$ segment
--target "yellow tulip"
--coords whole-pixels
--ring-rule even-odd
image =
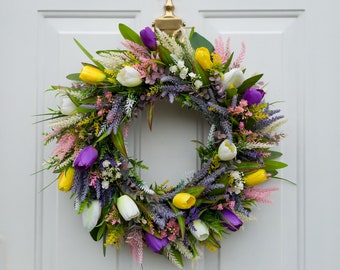
[[[207,70],[211,68],[213,64],[211,60],[211,56],[209,51],[208,49],[204,47],[199,47],[201,48],[197,48],[195,52],[195,58],[203,69],[203,70]]]
[[[59,177],[58,182],[58,189],[64,192],[68,192],[71,189],[73,182],[75,171],[76,170],[72,167],[69,167],[69,168],[62,172]]]
[[[178,193],[173,199],[173,203],[177,208],[182,209],[188,209],[192,207],[195,203],[196,202],[196,198],[192,195],[188,193]]]
[[[83,81],[89,84],[95,84],[101,82],[105,80],[106,76],[102,71],[97,68],[93,66],[87,65],[86,65],[81,69],[80,73],[79,78]]]
[[[244,179],[245,182],[247,186],[254,186],[262,183],[266,181],[267,179],[267,173],[264,169],[260,169],[250,174],[245,176]]]

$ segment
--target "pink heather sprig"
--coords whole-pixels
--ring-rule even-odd
[[[66,134],[62,136],[58,142],[56,149],[53,151],[53,155],[55,155],[57,156],[59,160],[63,160],[68,151],[74,146],[76,140],[76,136],[72,134]]]
[[[239,68],[241,65],[245,57],[246,51],[246,47],[244,43],[242,41],[241,47],[241,51],[236,60],[233,64],[233,68]]]
[[[164,68],[163,68],[156,64],[154,60],[159,60],[158,54],[155,58],[152,54],[149,58],[140,57],[141,63],[135,64],[133,67],[141,74],[141,78],[145,78],[145,83],[151,85],[155,84],[156,80],[160,78],[163,73],[164,75]]]
[[[63,129],[64,128],[57,128],[55,129],[51,132],[45,136],[44,135],[43,141],[46,142],[58,135]]]
[[[279,190],[279,187],[265,188],[251,187],[247,187],[247,188],[243,190],[243,193],[244,199],[253,199],[257,202],[264,203],[272,203],[272,201],[267,197],[270,197],[273,191],[275,191]]]
[[[222,64],[225,64],[228,58],[227,57],[227,53],[226,49],[228,48],[225,48],[224,43],[221,36],[219,36],[219,37],[215,39],[215,49],[214,53],[220,56],[221,56]]]
[[[138,58],[150,58],[150,52],[145,47],[138,44],[129,40],[126,40],[122,42],[122,45],[128,49],[131,52]]]
[[[128,235],[125,242],[130,245],[130,251],[133,255],[135,262],[139,264],[142,264],[143,258],[143,234],[141,229],[135,228],[131,230]]]

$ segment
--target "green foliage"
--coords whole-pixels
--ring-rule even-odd
[[[122,36],[126,39],[136,43],[142,46],[143,46],[143,43],[139,35],[133,30],[124,24],[119,24],[119,30]]]
[[[208,49],[211,54],[214,50],[214,46],[211,43],[211,42],[201,35],[196,32],[193,32],[190,37],[190,42],[194,50],[198,49],[196,48],[204,47]]]

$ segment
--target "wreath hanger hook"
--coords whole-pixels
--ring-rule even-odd
[[[167,0],[164,9],[165,12],[163,16],[156,18],[155,21],[152,25],[155,28],[157,28],[166,33],[172,35],[177,34],[181,28],[185,26],[182,19],[176,16],[175,17],[174,10],[175,8],[173,4],[172,0]]]

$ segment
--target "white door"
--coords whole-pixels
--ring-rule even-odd
[[[285,115],[289,120],[285,128],[288,134],[280,148],[289,167],[280,175],[293,181],[298,185],[281,182],[273,183],[281,188],[272,197],[273,205],[259,205],[254,214],[258,220],[247,223],[244,230],[225,237],[217,254],[205,251],[195,264],[186,263],[186,269],[250,269],[263,270],[276,269],[295,270],[338,269],[337,256],[340,252],[340,221],[336,207],[340,190],[337,169],[340,129],[336,118],[339,94],[337,85],[340,39],[338,11],[340,7],[337,1],[260,1],[174,0],[175,14],[183,19],[187,26],[195,26],[196,30],[212,41],[220,35],[225,39],[230,36],[232,48],[238,52],[243,41],[246,45],[245,63],[249,71],[265,73],[264,80],[269,82],[268,95],[271,100],[283,100],[282,107]],[[41,193],[42,188],[53,180],[53,175],[46,173],[31,176],[53,149],[42,147],[41,134],[46,127],[42,124],[32,126],[33,115],[46,112],[47,106],[56,106],[54,97],[43,92],[52,84],[68,84],[64,76],[80,69],[80,62],[87,60],[74,43],[73,38],[80,40],[90,52],[121,47],[117,24],[124,23],[137,31],[149,25],[163,13],[164,0],[97,1],[5,0],[0,12],[1,50],[2,54],[1,77],[1,143],[0,234],[0,270],[141,269],[130,256],[128,248],[109,249],[106,256],[102,257],[101,244],[94,242],[82,227],[80,217],[74,212],[69,195],[58,192],[55,183]],[[151,169],[142,176],[151,182],[178,179],[191,169],[197,169],[194,147],[190,139],[204,139],[205,130],[197,116],[182,111],[178,107],[158,105],[153,133],[148,132],[142,119],[136,123],[135,132],[130,136],[129,150],[148,164]],[[177,269],[164,258],[146,250],[142,269]],[[179,153],[189,163],[176,162]],[[162,160],[156,157],[163,150],[168,156]]]

